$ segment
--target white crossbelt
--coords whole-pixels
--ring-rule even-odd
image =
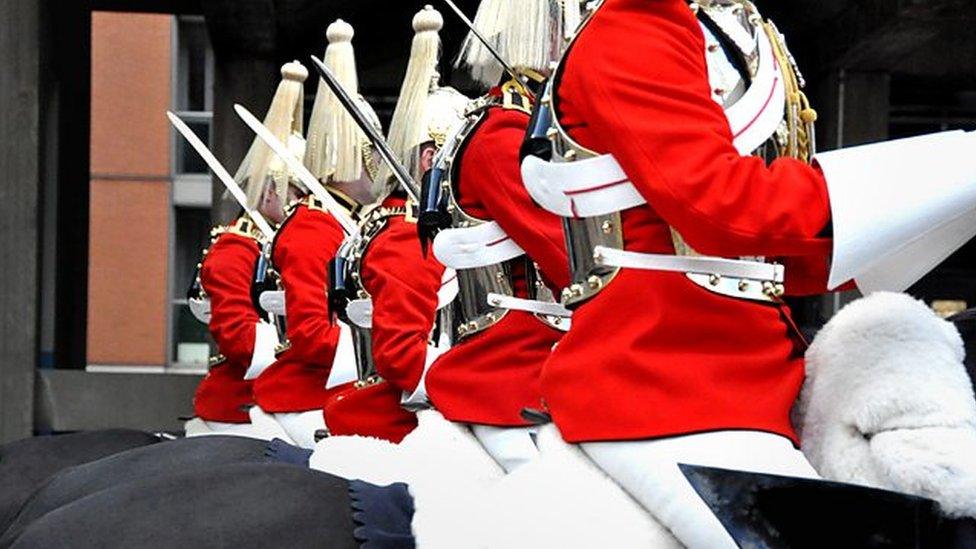
[[[631,252],[597,245],[594,249],[594,260],[598,265],[625,268],[699,274],[781,283],[784,278],[784,269],[782,265],[752,261],[696,256],[680,256],[660,254],[651,254]]]
[[[522,311],[542,315],[564,318],[571,318],[572,312],[558,303],[520,298],[494,293],[489,293],[487,297],[488,304],[492,306],[505,309]]]
[[[570,162],[546,161],[534,156],[528,156],[522,161],[521,170],[525,186],[531,197],[543,208],[561,217],[574,218],[595,217],[625,210],[646,204],[645,199],[611,153],[588,158],[583,158]],[[744,45],[754,42],[759,51],[758,71],[747,91],[739,100],[724,110],[736,150],[742,155],[748,155],[773,135],[783,119],[785,104],[785,90],[782,74],[768,37],[761,29],[752,40],[742,37]],[[717,59],[727,66],[718,73],[736,73],[721,50],[714,54],[709,54],[710,69]],[[705,29],[706,37],[711,32]]]

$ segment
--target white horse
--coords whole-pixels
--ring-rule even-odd
[[[879,293],[850,304],[825,326],[808,351],[808,376],[794,413],[804,453],[824,479],[883,488],[938,500],[944,513],[951,517],[976,517],[976,427],[976,402],[963,362],[962,341],[956,329],[919,302],[903,294]],[[660,521],[611,480],[577,445],[566,444],[553,424],[542,428],[537,437],[540,454],[534,461],[506,475],[465,426],[451,423],[433,410],[419,413],[419,427],[399,445],[362,437],[330,437],[318,443],[309,463],[313,468],[378,484],[407,482],[415,502],[413,529],[419,548],[457,547],[502,548],[550,546],[680,547],[684,544]]]

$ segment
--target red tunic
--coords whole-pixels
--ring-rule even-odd
[[[557,93],[560,121],[580,144],[601,153],[612,153],[649,204],[623,212],[624,248],[637,252],[674,253],[668,226],[673,226],[700,253],[718,256],[788,256],[794,265],[810,265],[810,272],[792,270],[792,290],[822,288],[824,258],[830,253],[831,240],[818,237],[829,220],[828,196],[821,172],[797,160],[780,159],[767,166],[760,158],[740,156],[733,147],[731,131],[721,108],[711,99],[702,31],[684,0],[607,0],[572,46]],[[571,329],[547,363],[542,381],[545,400],[564,437],[571,441],[636,439],[724,429],[752,429],[782,434],[797,440],[788,416],[804,376],[803,360],[788,332],[784,307],[719,296],[696,285],[681,274],[624,269],[605,289],[575,312]]]
[[[412,393],[419,383],[425,364],[429,335],[435,320],[439,291],[444,268],[431,254],[423,258],[415,223],[407,222],[403,216],[395,216],[388,219],[386,227],[375,237],[366,250],[361,269],[362,283],[373,301],[372,334],[372,349],[377,371],[384,381],[361,389],[352,388],[352,384],[326,406],[326,422],[332,435],[355,434],[376,437],[398,442],[417,425],[415,414],[406,411],[400,405],[403,392]],[[390,197],[381,204],[385,207],[404,207],[405,199]]]
[[[523,408],[541,408],[539,380],[542,365],[562,333],[545,325],[528,312],[510,311],[501,321],[486,330],[464,340],[442,356],[432,365],[427,377],[427,390],[432,402],[447,418],[455,421],[504,426],[526,425],[520,414]],[[568,265],[561,222],[557,217],[534,204],[522,183],[519,164],[519,149],[528,124],[528,115],[521,110],[490,107],[485,119],[471,137],[460,159],[456,190],[461,207],[472,216],[497,222],[540,268],[545,278],[558,290],[569,282]],[[524,295],[525,288],[516,288],[517,294]]]
[[[217,236],[203,260],[200,275],[202,285],[211,302],[210,332],[225,361],[213,366],[198,387],[194,397],[194,411],[196,416],[205,420],[245,424],[249,419],[246,407],[253,404],[252,383],[242,379],[252,359],[255,336],[255,324],[260,321],[250,298],[255,266],[261,252],[256,239],[232,232],[225,232]]]
[[[406,221],[402,215],[389,218],[387,227],[377,236],[367,249],[362,266],[362,283],[373,299],[372,347],[377,370],[383,378],[403,391],[411,392],[417,387],[424,368],[430,331],[434,323],[438,302],[437,295],[445,268],[430,254],[423,256],[418,236],[416,223]],[[404,206],[404,199],[388,198],[382,205],[390,207]]]
[[[289,345],[277,355],[277,359],[255,380],[254,391],[258,405],[266,412],[299,412],[323,408],[330,393],[325,387],[337,347],[340,330],[337,324],[331,322],[327,304],[328,262],[335,254],[344,237],[343,229],[331,214],[314,205],[314,200],[306,199],[296,207],[278,230],[272,249],[272,261],[281,278],[286,300],[286,334]]]

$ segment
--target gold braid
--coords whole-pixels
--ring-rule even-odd
[[[780,67],[783,76],[786,95],[786,110],[787,140],[785,146],[780,148],[779,152],[780,156],[795,158],[808,163],[815,152],[815,143],[814,124],[817,119],[817,112],[811,107],[807,97],[803,91],[795,64],[785,45],[782,36],[771,21],[763,21],[761,25],[771,42],[773,53]]]

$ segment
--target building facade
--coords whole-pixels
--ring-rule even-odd
[[[168,109],[179,113],[206,142],[210,137],[213,58],[202,17],[95,11],[92,16],[91,149],[87,363],[89,371],[175,371],[199,373],[205,368],[209,352],[206,327],[191,317],[184,296],[202,248],[206,245],[210,226],[211,184],[204,164],[174,134],[164,114]]]

